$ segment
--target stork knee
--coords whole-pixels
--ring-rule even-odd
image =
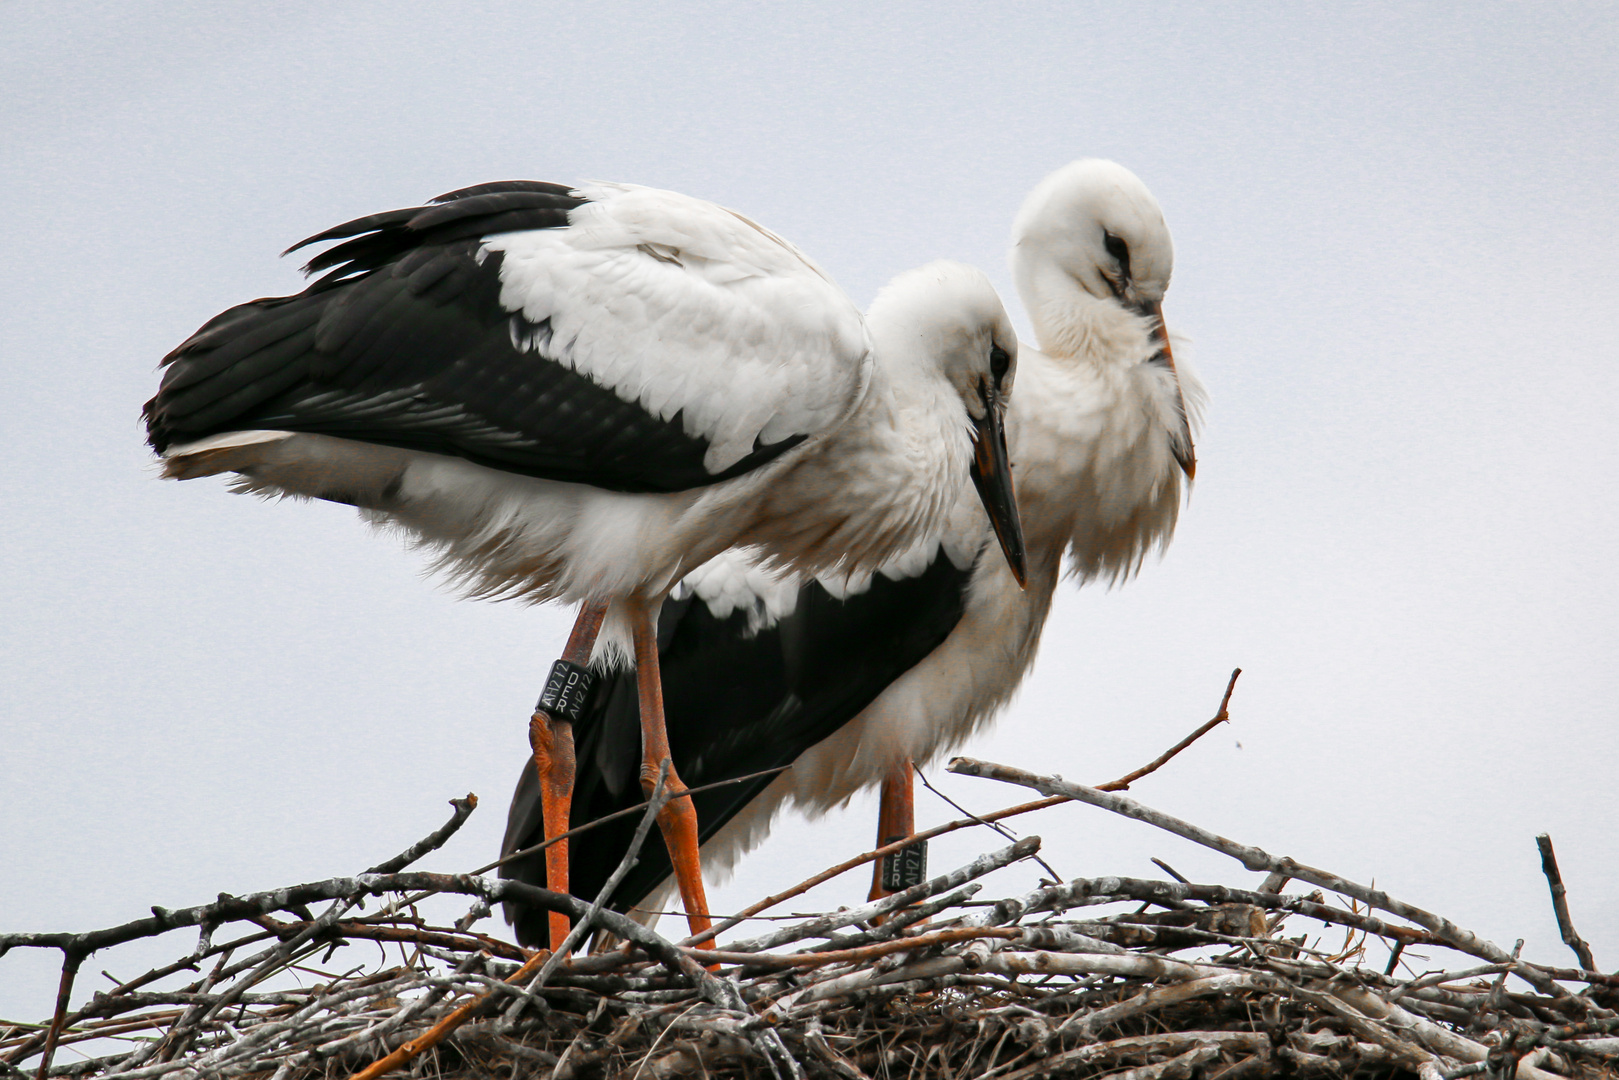
[[[656,790],[663,762],[670,759],[643,760],[639,773],[639,778],[644,794],[650,799]],[[664,785],[665,792],[670,795],[684,792],[686,788],[675,771],[672,761],[669,761],[667,774]]]

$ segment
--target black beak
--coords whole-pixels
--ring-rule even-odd
[[[1177,395],[1181,426],[1180,443],[1174,450],[1175,457],[1189,481],[1195,477],[1196,461],[1189,421],[1177,373],[1176,377]],[[1162,360],[1171,372],[1175,374],[1175,365],[1159,300],[1141,305],[1142,313],[1156,319],[1153,337],[1160,347]]]
[[[971,471],[973,481],[1013,575],[1021,589],[1026,586],[1026,552],[1009,463],[999,394],[985,386],[982,391],[985,407],[985,418],[974,421],[975,448]]]

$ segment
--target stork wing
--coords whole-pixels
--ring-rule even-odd
[[[688,786],[696,787],[786,765],[858,715],[892,683],[943,643],[961,619],[975,562],[959,568],[941,547],[907,577],[874,576],[865,590],[838,598],[815,581],[801,587],[785,602],[770,596],[759,607],[736,603],[736,591],[722,588],[666,601],[660,620],[659,641],[665,717],[675,769]],[[575,729],[577,765],[571,824],[579,825],[645,801],[638,782],[640,747],[636,685],[633,670],[604,680]],[[570,888],[592,900],[621,860],[638,821],[633,814],[595,829],[570,847]],[[694,795],[702,843],[711,838],[774,779],[763,777]],[[543,838],[538,791],[531,762],[525,766],[511,804],[503,854],[537,843]],[[672,871],[666,849],[656,842],[647,844],[609,903],[622,911],[639,902]],[[542,941],[546,933],[545,913],[508,905],[520,941]],[[544,885],[543,858],[532,856],[503,866],[501,875]]]
[[[356,219],[297,244],[343,241],[312,259],[307,270],[328,272],[299,295],[253,301],[218,315],[166,358],[163,384],[145,410],[150,442],[158,450],[223,432],[261,429],[310,432],[461,457],[507,471],[625,491],[677,491],[736,476],[841,423],[864,393],[871,357],[864,325],[854,304],[796,249],[728,210],[674,193],[616,184],[574,189],[532,182],[507,182],[454,191],[431,204]]]

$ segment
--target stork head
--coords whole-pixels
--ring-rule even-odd
[[[1112,161],[1084,158],[1052,173],[1030,192],[1014,222],[1010,265],[1043,351],[1056,358],[1091,354],[1099,363],[1155,365],[1169,376],[1163,380],[1165,413],[1176,458],[1189,479],[1195,473],[1195,458],[1186,403],[1163,319],[1162,303],[1173,269],[1173,244],[1158,201],[1133,173]]]
[[[884,363],[908,354],[933,367],[952,387],[969,421],[974,443],[970,474],[1015,578],[1021,586],[1026,580],[1026,554],[1007,453],[1004,421],[1007,402],[1015,379],[1018,344],[1014,328],[996,291],[982,272],[960,263],[940,261],[901,274],[881,291],[867,314]]]

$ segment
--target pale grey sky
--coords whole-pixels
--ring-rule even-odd
[[[282,247],[332,223],[492,178],[628,179],[734,205],[801,244],[863,303],[897,270],[940,256],[984,266],[1014,305],[1003,254],[1012,213],[1033,182],[1076,156],[1110,156],[1138,172],[1163,202],[1179,255],[1165,313],[1212,391],[1196,489],[1169,557],[1114,594],[1064,591],[1029,685],[974,754],[1097,781],[1139,765],[1211,713],[1230,668],[1244,666],[1231,726],[1135,791],[1141,799],[1236,838],[1379,885],[1506,945],[1564,964],[1532,836],[1553,833],[1578,926],[1609,970],[1619,965],[1619,868],[1613,830],[1619,759],[1614,401],[1619,397],[1619,15],[1611,4],[1078,5],[412,4],[0,3],[0,357],[0,415],[7,455],[0,496],[0,929],[85,929],[234,892],[359,870],[441,822],[446,798],[475,790],[484,806],[433,866],[466,870],[495,851],[539,680],[566,631],[567,612],[457,601],[420,577],[420,559],[335,505],[271,504],[154,478],[137,419],[162,355],[222,307],[299,287]],[[1152,875],[1155,854],[1194,878],[1246,882],[1237,865],[1098,811],[1068,809],[1035,824],[1062,873]],[[866,804],[813,829],[791,820],[713,901],[722,912],[865,846],[874,821]],[[49,1007],[54,956],[0,958],[0,1016],[34,1020]],[[980,810],[1019,797],[981,780],[947,787]],[[941,868],[993,843],[961,833],[932,853]],[[923,821],[955,815],[924,795]],[[823,898],[864,895],[853,880]]]

